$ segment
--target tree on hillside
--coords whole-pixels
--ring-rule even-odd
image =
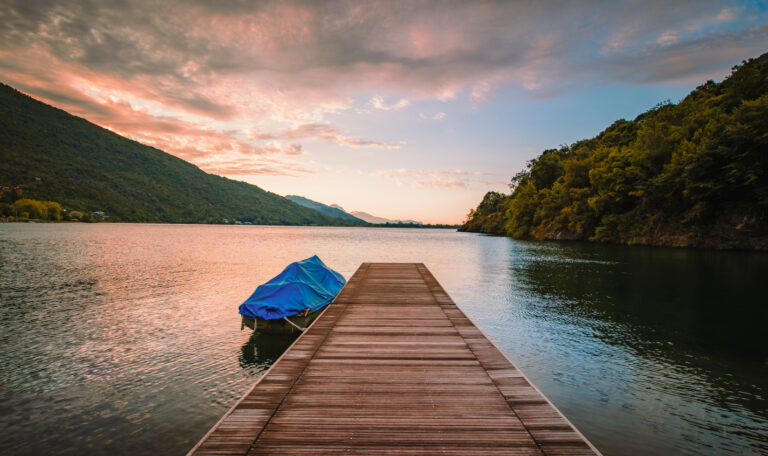
[[[721,83],[708,82],[698,87],[678,104],[660,103],[631,121],[618,120],[597,136],[568,146],[547,150],[527,164],[527,168],[512,178],[510,196],[489,192],[464,224],[461,230],[503,234],[519,238],[546,239],[579,239],[614,243],[768,248],[768,58],[768,53],[759,59],[743,62]]]

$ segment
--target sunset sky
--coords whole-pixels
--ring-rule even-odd
[[[677,101],[706,79],[722,80],[739,61],[768,52],[768,6],[763,2],[656,1],[621,2],[367,2],[133,1],[57,2],[0,0],[0,81],[97,124],[190,161],[206,171],[252,183],[281,195],[292,194],[389,218],[414,219],[432,223],[458,223],[488,190],[506,191],[509,178],[543,150],[593,136],[619,118],[632,118],[663,100]]]

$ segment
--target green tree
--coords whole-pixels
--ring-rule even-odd
[[[38,219],[47,219],[47,209],[45,204],[39,201],[25,198],[22,198],[13,203],[13,210],[21,214],[28,214],[23,218]]]
[[[57,221],[61,220],[62,214],[62,208],[59,203],[51,201],[46,201],[42,204],[44,204],[46,211],[48,221],[49,220]]]
[[[768,58],[768,53],[758,59],[743,62],[721,83],[709,81],[698,87],[677,105],[664,101],[631,121],[619,120],[595,137],[555,149],[546,150],[511,179],[511,195],[487,194],[476,210],[471,212],[462,229],[469,231],[498,232],[519,238],[550,239],[586,239],[602,242],[754,248],[768,249],[768,94]]]

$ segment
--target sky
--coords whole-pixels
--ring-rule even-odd
[[[74,1],[0,0],[0,80],[30,95],[118,133],[190,161],[206,171],[254,184],[281,195],[293,194],[393,219],[414,219],[429,223],[459,223],[488,190],[507,192],[510,178],[544,150],[594,136],[619,118],[631,119],[666,99],[676,102],[707,79],[720,81],[741,61],[768,52],[768,6],[763,1],[502,1],[498,2],[310,1]]]

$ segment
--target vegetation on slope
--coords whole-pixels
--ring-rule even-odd
[[[0,186],[23,189],[23,196],[34,199],[58,201],[64,208],[85,212],[102,211],[113,221],[192,223],[219,223],[238,220],[261,224],[342,224],[346,222],[319,213],[249,184],[206,173],[189,163],[156,149],[122,137],[87,121],[33,99],[6,85],[0,85]]]
[[[545,151],[511,180],[512,195],[489,192],[475,210],[471,211],[461,230],[499,234],[526,239],[568,239],[631,244],[768,249],[768,53],[733,68],[732,74],[720,83],[709,81],[698,87],[678,104],[662,103],[631,121],[619,120],[596,137],[559,148]]]
[[[16,219],[25,219],[55,221],[60,221],[67,213],[63,211],[59,203],[52,201],[38,201],[25,198],[21,198],[10,204],[0,201],[0,217],[5,218],[9,216],[11,220]],[[4,196],[2,191],[0,191],[0,199]]]

